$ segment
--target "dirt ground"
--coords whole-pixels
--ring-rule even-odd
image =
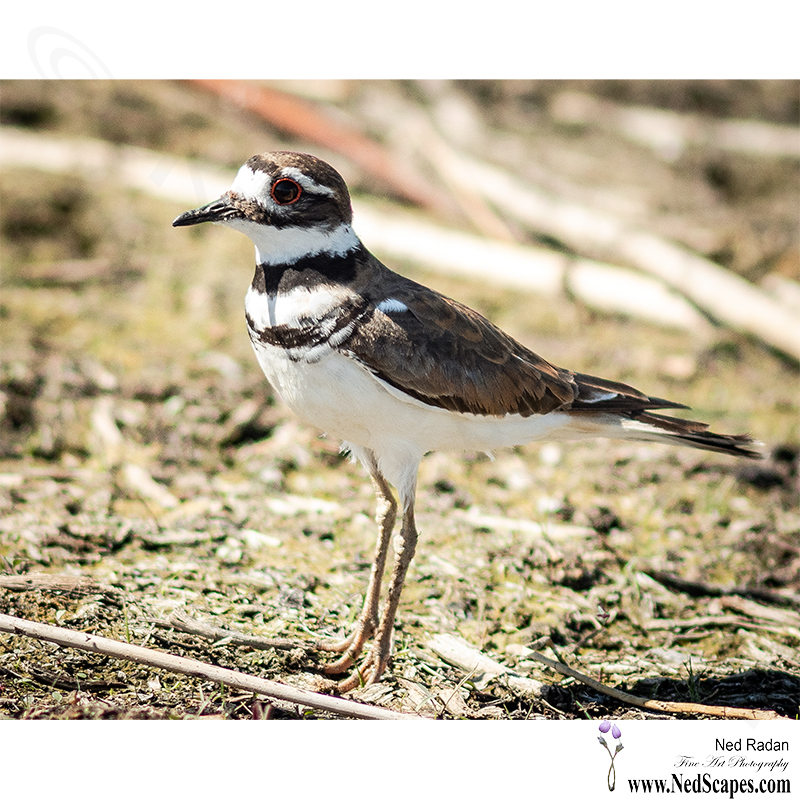
[[[87,178],[8,167],[0,171],[2,271],[0,373],[0,613],[120,639],[307,688],[319,687],[319,658],[299,650],[257,650],[180,633],[165,622],[176,611],[235,632],[303,641],[346,634],[360,610],[376,535],[371,484],[330,439],[297,421],[274,397],[253,356],[243,321],[243,297],[252,275],[252,246],[243,236],[210,227],[174,230],[169,223],[183,208],[122,187],[110,174]],[[800,520],[798,504],[798,365],[751,338],[720,328],[705,338],[597,313],[566,297],[552,300],[394,263],[393,268],[469,304],[555,364],[631,383],[649,394],[681,401],[718,432],[748,432],[765,444],[762,463],[649,444],[606,442],[531,445],[493,454],[430,454],[421,467],[417,509],[421,538],[400,605],[391,664],[382,683],[351,695],[373,704],[435,716],[491,719],[655,717],[537,665],[527,655],[535,649],[605,683],[648,698],[770,710],[795,719],[800,711]],[[560,83],[497,82],[451,86],[483,109],[499,135],[522,137],[522,149],[620,195],[647,197],[664,232],[688,220],[698,250],[755,282],[772,272],[796,279],[799,256],[797,217],[800,181],[797,162],[692,149],[671,162],[599,129],[558,123],[545,112]],[[256,151],[312,148],[191,85],[170,82],[4,83],[0,84],[0,123],[47,136],[91,137],[196,158],[233,170]],[[250,718],[264,714],[262,702],[214,684],[21,637],[0,635],[0,718]],[[573,87],[613,100],[717,117],[748,117],[785,125],[799,124],[797,83],[581,83]],[[441,633],[454,634],[503,664],[546,685],[540,696],[525,695],[503,678],[480,680],[441,659],[430,642]],[[381,140],[374,103],[382,92],[404,92],[428,108],[440,86],[361,84],[329,85],[327,103]],[[381,194],[375,179],[335,153],[316,152],[341,167],[355,194]],[[274,718],[322,718],[327,714],[276,702],[268,712]]]

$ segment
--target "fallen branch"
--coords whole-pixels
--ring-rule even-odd
[[[596,250],[614,261],[629,263],[660,280],[616,266],[536,248],[500,243],[418,222],[398,220],[397,213],[388,214],[367,203],[354,202],[359,230],[370,247],[397,257],[406,257],[452,271],[484,278],[489,267],[496,281],[554,295],[566,289],[591,307],[628,314],[697,331],[708,327],[691,303],[721,323],[754,336],[800,361],[800,320],[795,310],[737,275],[680,246],[643,231],[634,230],[610,215],[564,200],[522,183],[497,168],[454,154],[449,160],[452,179],[479,188],[486,198],[512,216],[573,246],[577,251]],[[12,129],[0,130],[0,166],[24,166],[61,172],[75,170],[94,179],[98,173],[116,177],[124,184],[158,196],[198,203],[223,193],[230,185],[230,175],[145,149],[88,140],[64,140]]]
[[[118,596],[123,593],[115,587],[100,584],[86,577],[64,574],[31,573],[23,575],[0,575],[0,589],[6,589],[12,591],[31,591],[38,590],[46,592],[62,592],[75,595],[84,595],[101,594],[111,596]]]
[[[469,675],[469,679],[476,687],[483,688],[496,677],[503,676],[514,690],[526,696],[540,698],[545,685],[539,681],[522,676],[493,659],[461,638],[450,634],[437,634],[430,639],[428,643],[433,652],[447,662],[457,667]]]
[[[701,714],[732,719],[782,719],[780,715],[770,710],[736,708],[689,703],[650,700],[607,686],[559,662],[548,658],[534,651],[526,651],[525,657],[532,659],[564,675],[580,681],[600,692],[627,704],[663,713]],[[503,676],[507,679],[510,687],[529,695],[538,696],[543,686],[540,682],[521,676],[509,668],[501,664],[458,637],[447,634],[441,634],[432,638],[429,644],[437,655],[466,672],[473,673],[476,684],[486,684],[492,677]]]
[[[411,719],[415,716],[308,691],[232,670],[211,665],[192,659],[175,656],[139,646],[64,628],[33,622],[0,613],[0,632],[26,636],[54,643],[61,646],[74,648],[210,681],[282,701],[310,707],[337,715],[362,719]]]
[[[273,87],[248,81],[197,79],[194,84],[256,115],[270,124],[304,141],[311,142],[343,155],[390,188],[399,195],[424,208],[436,210],[452,205],[447,196],[421,172],[411,173],[408,168],[400,168],[390,152],[356,126],[342,121],[340,116],[335,117],[319,106]]]
[[[670,589],[682,592],[693,597],[731,597],[736,596],[749,598],[779,606],[800,608],[800,596],[796,594],[790,595],[756,587],[738,587],[726,588],[698,581],[687,580],[672,573],[655,569],[647,569],[643,572],[654,580]]]
[[[771,158],[800,158],[800,140],[796,127],[743,119],[717,119],[644,106],[620,104],[581,92],[569,90],[556,94],[550,105],[550,113],[558,122],[575,123],[615,131],[632,141],[643,144],[671,162],[676,160],[690,147],[699,147]]]
[[[800,627],[800,616],[797,612],[783,610],[779,608],[773,608],[753,601],[740,596],[729,596],[723,598],[721,602],[722,606],[753,618],[775,623],[788,629],[793,628],[796,632]]]
[[[642,627],[646,630],[668,630],[694,628],[699,627],[705,629],[712,627],[721,627],[740,626],[745,620],[740,616],[736,615],[714,616],[701,616],[685,619],[655,619],[645,622]]]
[[[413,215],[395,211],[390,215],[367,202],[355,201],[354,206],[358,229],[366,244],[383,257],[406,260],[444,272],[484,281],[488,269],[497,284],[553,296],[567,293],[587,306],[608,313],[620,313],[661,325],[689,330],[697,335],[711,331],[711,326],[703,315],[679,294],[661,281],[627,268],[557,252],[545,248],[499,242],[475,235],[447,229],[420,219]]]
[[[755,337],[800,361],[800,319],[791,305],[688,248],[651,232],[646,224],[625,220],[604,207],[567,199],[555,186],[534,185],[520,178],[513,166],[498,168],[481,157],[469,156],[452,146],[441,147],[442,136],[431,132],[433,125],[418,120],[421,116],[417,105],[407,101],[399,106],[411,123],[403,126],[404,135],[411,137],[420,152],[432,155],[436,169],[450,187],[471,197],[479,193],[496,211],[536,232],[555,237],[576,252],[600,260],[630,266],[656,277],[680,293],[718,323]],[[800,154],[796,132],[783,129],[794,155]],[[489,141],[493,138],[487,127],[481,124],[481,113],[476,111],[471,118],[482,127],[483,139]],[[746,134],[737,140],[757,135],[745,126]],[[450,131],[452,127],[440,124],[439,129]],[[594,288],[604,286],[598,280]]]
[[[453,181],[472,187],[479,187],[484,196],[498,208],[534,229],[556,237],[579,252],[591,252],[605,259],[633,266],[664,281],[716,320],[734,329],[756,337],[800,361],[800,321],[795,310],[741,277],[680,245],[629,225],[608,213],[572,202],[518,180],[506,171],[469,157],[451,155],[448,166]]]
[[[309,652],[319,649],[315,644],[308,644],[285,638],[268,638],[252,636],[203,622],[192,618],[180,611],[175,611],[166,620],[158,619],[147,620],[159,627],[172,629],[205,638],[215,642],[224,640],[229,641],[236,645],[249,647],[253,649],[264,650],[272,649],[291,650],[299,649]]]
[[[673,714],[702,714],[730,719],[763,720],[784,718],[773,710],[750,709],[720,706],[712,706],[695,703],[649,700],[605,685],[584,674],[577,671],[560,662],[548,658],[532,650],[525,658],[530,658],[564,675],[575,679],[602,693],[628,704],[654,711]]]

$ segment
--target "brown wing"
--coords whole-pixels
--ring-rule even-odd
[[[364,317],[342,347],[384,381],[418,400],[449,410],[485,415],[518,414],[528,416],[560,409],[583,413],[612,413],[634,417],[646,409],[686,407],[660,398],[652,398],[627,385],[558,368],[520,344],[475,311],[428,288],[393,273],[375,261],[370,265],[381,272],[380,296],[369,297],[375,309],[371,315]],[[381,312],[376,307],[385,299],[399,300],[408,310]]]
[[[473,310],[422,286],[393,275],[392,287],[384,287],[384,297],[372,300],[376,307],[386,296],[404,304],[408,310],[383,312],[377,310],[367,319],[363,320],[343,347],[381,379],[413,397],[429,404],[450,410],[485,415],[520,414],[524,416],[543,414],[571,403],[579,392],[571,374],[554,366],[525,348]]]

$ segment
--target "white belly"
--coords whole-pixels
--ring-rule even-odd
[[[405,395],[399,390],[381,381],[356,361],[332,349],[313,363],[289,360],[281,349],[260,344],[255,347],[258,360],[268,380],[297,415],[328,433],[349,442],[373,450],[377,455],[400,450],[418,459],[431,450],[466,450],[485,451],[544,438],[575,437],[565,430],[571,421],[566,414],[556,412],[524,418],[518,415],[498,417],[458,413],[428,405]]]

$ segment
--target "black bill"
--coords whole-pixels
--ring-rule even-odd
[[[231,204],[229,199],[225,194],[222,197],[198,208],[184,212],[174,219],[172,225],[175,227],[188,226],[208,222],[220,222],[234,217],[241,216],[239,210]]]

